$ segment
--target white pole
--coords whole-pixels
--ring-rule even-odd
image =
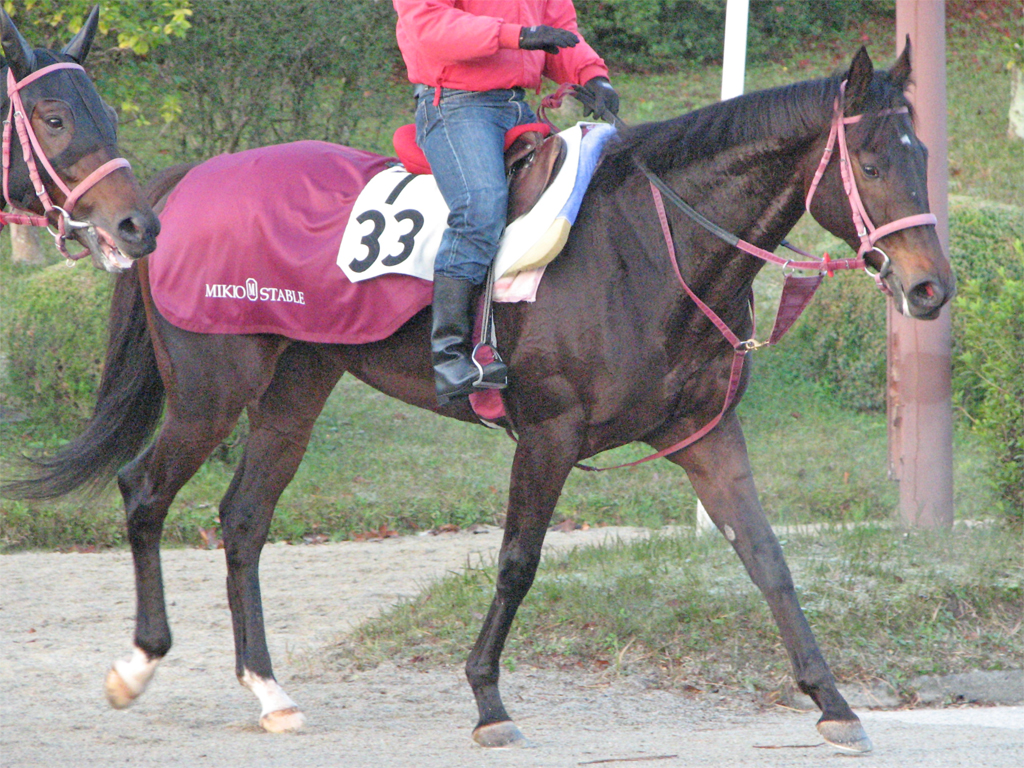
[[[721,95],[722,101],[740,95],[744,92],[745,66],[749,9],[749,0],[727,0],[725,25]],[[696,528],[699,533],[715,530],[715,525],[698,499],[696,514]]]
[[[722,100],[741,95],[744,91],[745,65],[749,9],[749,0],[727,0],[725,25],[721,95]]]

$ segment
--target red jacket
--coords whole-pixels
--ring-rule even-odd
[[[571,0],[392,0],[398,14],[397,39],[412,82],[430,86],[476,91],[520,87],[539,92],[543,75],[558,83],[583,84],[595,76],[609,77],[607,67],[594,50],[582,40],[575,47],[561,49],[557,55],[518,49],[520,28],[544,24],[578,33],[575,10]]]

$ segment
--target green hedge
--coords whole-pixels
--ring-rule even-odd
[[[884,298],[874,287],[873,282],[853,275],[840,275],[826,281],[784,345],[787,349],[784,362],[795,375],[818,381],[830,394],[861,410],[885,409],[886,360],[886,330],[884,316]],[[986,343],[981,327],[961,320],[967,302],[1000,296],[1004,282],[1024,279],[1024,264],[1019,243],[1024,237],[1024,214],[1016,207],[954,200],[950,204],[950,256],[958,282],[958,295],[953,304],[953,373],[958,393],[958,406],[974,418],[973,410],[985,396],[978,377],[964,368],[963,354]]]
[[[1013,279],[1010,269],[1000,267],[992,281],[973,281],[966,284],[957,302],[961,347],[956,359],[954,385],[955,395],[973,427],[992,452],[993,460],[985,471],[994,486],[1000,514],[1020,525],[1024,522],[1024,279]],[[1018,265],[1024,262],[1024,248],[1017,240]]]
[[[581,30],[594,48],[612,65],[642,70],[659,69],[677,69],[680,65],[701,63],[721,59],[726,5],[722,0],[603,0],[599,2],[576,3]],[[864,21],[872,18],[892,18],[895,5],[889,0],[784,0],[751,0],[748,35],[748,57],[751,61],[770,59],[793,53],[809,39],[831,31],[843,30],[852,20]]]
[[[1024,214],[1014,206],[953,200],[950,207],[950,255],[958,282],[958,294],[952,305],[952,373],[955,410],[989,448],[992,457],[987,472],[996,492],[1001,515],[1020,525],[1024,516],[1024,295]],[[818,382],[827,394],[861,410],[885,409],[886,363],[886,332],[883,309],[885,300],[870,281],[843,276],[825,281],[816,298],[779,351],[776,363],[786,367],[790,374]]]
[[[64,429],[76,430],[92,412],[106,347],[107,319],[113,289],[113,277],[84,264],[72,269],[60,264],[43,269],[6,286],[2,330],[3,350],[7,357],[7,376],[3,383],[4,399],[43,422],[52,423]]]
[[[363,123],[377,124],[392,108],[385,93],[401,62],[395,36],[395,13],[389,0],[275,0],[270,6],[263,0],[193,0],[192,28],[184,39],[162,49],[160,66],[161,88],[176,92],[180,99],[181,117],[169,127],[180,141],[176,156],[190,160],[242,149],[303,139],[317,139],[352,145],[354,130]],[[410,113],[413,105],[410,88],[407,103]]]
[[[1018,209],[1007,206],[955,203],[951,207],[951,258],[958,274],[959,294],[953,305],[953,384],[956,409],[994,452],[990,473],[1005,513],[1020,518],[1024,507],[1024,425],[1024,375],[1024,311],[1024,248],[1024,219]],[[3,342],[8,361],[8,379],[4,386],[4,400],[30,412],[39,420],[72,430],[91,414],[106,346],[106,320],[112,285],[111,277],[85,266],[72,270],[60,264],[40,271],[8,287],[4,309]],[[881,410],[885,404],[885,343],[884,299],[870,280],[854,274],[826,280],[818,295],[772,362],[786,367],[792,375],[817,381],[827,394],[858,410]]]
[[[885,408],[886,356],[886,330],[885,307],[887,299],[876,287],[874,281],[861,274],[838,273],[835,277],[825,279],[814,300],[785,342],[787,367],[797,376],[819,382],[827,393],[846,406],[862,411],[880,410]]]

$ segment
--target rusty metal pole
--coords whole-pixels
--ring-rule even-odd
[[[948,304],[935,321],[919,321],[901,316],[888,302],[888,393],[889,473],[899,484],[899,519],[906,526],[926,528],[950,527],[953,519],[950,311]],[[908,94],[915,107],[917,134],[929,149],[928,186],[930,209],[938,218],[937,233],[945,253],[949,247],[948,205],[948,161],[945,56],[945,9],[943,0],[896,0],[896,53],[901,53],[908,33],[912,44],[913,83]]]

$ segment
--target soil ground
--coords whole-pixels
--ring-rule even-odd
[[[224,589],[223,552],[200,550],[165,550],[164,572],[175,644],[144,696],[129,710],[115,711],[106,706],[101,683],[112,660],[129,654],[135,608],[130,555],[121,551],[86,554],[26,553],[0,556],[0,766],[143,766],[247,766],[386,768],[564,768],[570,766],[836,766],[845,758],[821,742],[814,728],[816,713],[763,708],[738,696],[680,693],[645,687],[640,676],[617,678],[521,667],[503,677],[504,700],[534,746],[529,749],[483,750],[469,740],[476,709],[460,668],[382,667],[345,676],[322,665],[323,650],[340,634],[447,572],[478,561],[493,562],[501,534],[494,530],[481,535],[465,533],[307,546],[268,545],[260,565],[268,633],[278,678],[308,717],[305,731],[280,737],[260,731],[256,699],[234,682],[230,621]],[[860,760],[874,768],[982,766],[997,768],[1024,765],[1024,707],[975,707],[958,709],[860,712],[876,750]],[[644,534],[636,528],[549,533],[546,551]]]

